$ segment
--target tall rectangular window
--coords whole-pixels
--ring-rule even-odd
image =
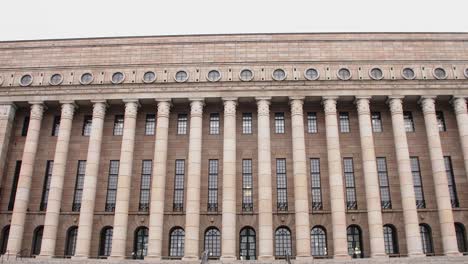
[[[315,210],[322,210],[323,208],[322,198],[321,191],[321,187],[320,166],[320,159],[318,158],[311,158],[310,161],[311,180],[312,204],[312,209]]]
[[[208,186],[208,211],[215,212],[218,210],[218,160],[216,159],[210,159],[209,161],[209,165]]]
[[[16,162],[13,180],[11,189],[8,207],[8,210],[11,211],[13,210],[16,196],[17,187],[19,179],[19,176],[21,168],[22,162],[21,160],[17,160]]]
[[[242,133],[245,134],[252,134],[252,113],[243,113],[242,116]]]
[[[243,211],[253,211],[253,187],[252,166],[252,160],[250,159],[245,159],[243,160],[242,161],[242,207]]]
[[[381,117],[381,113],[379,112],[372,112],[371,115],[372,126],[373,132],[382,132],[383,130],[382,122]]]
[[[115,209],[118,182],[119,164],[119,160],[111,160],[110,163],[109,170],[108,183],[106,200],[105,209],[106,212],[113,212]]]
[[[84,118],[82,133],[83,136],[90,136],[91,132],[92,124],[92,116],[90,115],[86,115]]]
[[[420,167],[418,157],[410,157],[411,168],[412,172],[413,182],[415,195],[416,203],[417,208],[426,208],[424,196]]]
[[[280,134],[285,133],[285,120],[284,113],[282,112],[278,112],[280,113],[275,113],[275,133],[276,133]]]
[[[21,136],[27,136],[29,126],[30,118],[29,116],[25,116],[23,122],[22,131]]]
[[[60,126],[60,122],[61,118],[60,116],[54,116],[53,124],[52,128],[52,132],[51,135],[54,136],[58,136]]]
[[[187,127],[188,119],[187,114],[180,114],[178,115],[177,126],[177,134],[182,135],[188,134],[187,133]]]
[[[286,159],[282,158],[278,158],[280,159],[276,159],[276,166],[277,178],[276,176],[277,184],[277,207],[278,211],[287,211],[288,209],[287,187],[286,163]]]
[[[450,156],[444,156],[444,160],[447,177],[449,190],[451,200],[452,208],[458,208],[459,206],[459,202],[458,198],[457,193],[453,168]]]
[[[145,128],[145,135],[155,135],[156,121],[156,119],[155,114],[148,114],[146,115]]]
[[[307,115],[307,127],[308,133],[316,133],[318,132],[317,125],[317,117],[315,112],[309,112]]]
[[[404,111],[403,116],[404,114],[404,119],[405,131],[408,132],[413,132],[415,131],[413,118],[412,113],[413,112],[408,111]]]
[[[80,211],[83,192],[86,164],[86,160],[79,160],[78,163],[77,169],[77,173],[75,183],[74,195],[72,207],[72,211],[76,212]]]
[[[339,116],[340,132],[343,133],[349,133],[350,131],[349,114],[348,112],[341,112],[340,111]]]
[[[357,201],[355,185],[355,179],[353,165],[353,159],[351,158],[343,158],[343,163],[345,180],[346,190],[346,195],[347,209],[350,210],[356,210],[357,208]]]
[[[40,206],[40,211],[42,211],[46,210],[47,206],[48,198],[49,194],[50,186],[52,175],[53,166],[53,162],[52,160],[48,160],[46,166],[46,171],[45,175],[43,188]]]
[[[387,169],[386,158],[384,157],[380,157],[376,158],[377,165],[377,169],[379,181],[380,190],[381,206],[382,209],[391,209],[392,207],[389,182]]]
[[[185,160],[181,159],[179,159],[175,161],[175,172],[174,189],[174,193],[173,210],[176,211],[183,211],[184,193],[185,168]]]
[[[123,135],[124,123],[124,116],[122,115],[115,115],[113,131],[113,135],[118,136],[119,136]]]
[[[149,211],[150,199],[151,186],[152,168],[152,160],[144,160],[143,159],[142,164],[141,180],[140,187],[140,188],[139,211],[143,211],[145,212]]]
[[[211,113],[210,115],[210,119],[209,134],[216,134],[216,135],[220,133],[220,118],[219,113]]]
[[[439,131],[442,132],[446,131],[446,126],[445,122],[444,113],[441,111],[436,111],[436,115],[438,127]]]

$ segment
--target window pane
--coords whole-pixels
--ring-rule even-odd
[[[357,202],[355,186],[355,182],[353,166],[353,159],[351,158],[344,158],[343,161],[344,172],[346,189],[346,193],[347,209],[352,210],[356,210],[357,208]]]
[[[290,231],[286,228],[285,227],[281,227],[276,230],[275,235],[275,256],[278,257],[283,257],[287,255],[291,255],[292,252],[291,247],[291,235]]]
[[[205,243],[205,248],[208,252],[208,256],[213,258],[217,258],[221,256],[221,234],[219,230],[215,228],[211,228],[206,231],[205,236],[204,245]]]
[[[55,116],[53,122],[52,132],[52,136],[58,136],[60,125],[60,118],[62,117],[58,116]]]
[[[210,115],[210,124],[209,133],[212,134],[219,134],[220,132],[220,118],[219,113],[213,113],[211,114]]]
[[[46,210],[47,206],[48,199],[50,187],[51,180],[52,176],[53,166],[53,161],[49,160],[46,165],[46,170],[43,188],[42,197],[40,205],[40,211],[42,211]]]
[[[349,115],[347,112],[340,112],[339,114],[340,132],[344,133],[348,133],[350,132]]]
[[[181,135],[186,134],[187,134],[187,123],[188,121],[187,114],[180,114],[178,115],[177,130],[177,134]]]
[[[122,115],[116,115],[115,117],[114,124],[113,135],[123,135],[124,123],[124,116]]]
[[[145,130],[145,135],[154,135],[155,133],[156,121],[155,114],[148,114],[146,115]]]
[[[275,133],[285,133],[285,122],[284,113],[275,113]]]
[[[84,136],[90,136],[92,125],[92,116],[88,115],[84,117],[84,120],[82,134]]]
[[[143,160],[142,163],[141,186],[140,184],[140,194],[139,211],[149,211],[150,199],[151,186],[152,168],[152,160]]]
[[[16,196],[17,189],[19,178],[22,162],[21,160],[17,160],[16,162],[14,174],[13,181],[11,189],[9,202],[8,206],[8,210],[11,211],[13,210]]]
[[[252,167],[252,160],[248,159],[244,159],[242,162],[242,207],[243,211],[253,211],[253,188]]]
[[[315,112],[309,112],[307,116],[307,125],[308,133],[316,133],[318,132],[317,127],[317,117]]]
[[[217,196],[218,192],[218,160],[209,160],[209,165],[208,186],[208,211],[217,211],[218,209],[218,200]]]
[[[452,165],[451,158],[450,156],[446,156],[445,155],[444,160],[445,165],[449,191],[451,202],[453,208],[457,208],[459,207],[459,203],[457,193],[456,187],[454,174]]]
[[[421,175],[418,157],[410,157],[411,166],[413,181],[414,188],[417,208],[424,208],[426,207],[425,202],[423,188]]]
[[[442,111],[437,111],[436,113],[438,128],[440,132],[446,131],[446,127],[444,115]]]
[[[176,211],[183,211],[184,193],[185,168],[185,160],[176,160],[175,164],[176,166],[175,170],[174,193],[173,210]]]
[[[83,191],[85,173],[86,165],[86,161],[81,159],[78,163],[77,174],[75,184],[74,197],[72,207],[72,211],[76,212],[80,210]]]
[[[242,128],[243,134],[252,134],[252,113],[243,113],[242,118]]]
[[[383,131],[382,126],[381,113],[379,112],[372,112],[371,116],[372,122],[372,126],[373,132],[381,132]]]
[[[170,237],[170,246],[169,255],[172,257],[183,257],[184,255],[184,251],[185,233],[183,229],[179,228],[176,228],[171,232]]]
[[[408,132],[413,132],[415,131],[414,127],[414,123],[412,113],[407,111],[405,111],[404,114],[404,119],[405,131]]]
[[[326,233],[323,227],[314,227],[311,232],[311,246],[312,256],[326,256],[327,254],[327,242]]]
[[[110,162],[109,171],[108,184],[106,201],[105,210],[107,212],[113,212],[115,209],[116,198],[117,192],[118,177],[119,169],[119,161],[117,160],[111,160]]]
[[[311,180],[312,202],[312,209],[315,210],[322,210],[323,208],[321,192],[321,188],[320,169],[320,159],[316,158],[311,158],[310,161]]]
[[[380,188],[381,204],[382,209],[391,209],[392,207],[391,199],[390,194],[390,189],[387,170],[386,159],[382,157],[376,159],[377,165],[377,169],[379,181]]]

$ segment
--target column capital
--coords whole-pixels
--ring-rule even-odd
[[[460,114],[466,114],[467,112],[467,106],[465,97],[455,97],[450,101],[454,108],[454,110],[457,115]]]
[[[136,118],[138,109],[140,106],[139,101],[137,100],[124,100],[125,104],[125,117],[127,117]]]
[[[238,98],[236,97],[222,97],[221,99],[224,101],[233,101],[237,102]]]
[[[269,114],[269,108],[271,97],[256,97],[257,103],[257,111],[258,116],[268,116]]]
[[[433,113],[435,113],[435,96],[422,96],[418,102],[421,106],[424,114]]]
[[[108,105],[105,100],[99,100],[95,101],[90,101],[93,102],[93,119],[96,118],[104,119],[105,115],[106,109]]]
[[[200,116],[201,117],[203,113],[203,109],[204,103],[203,99],[190,99],[191,113],[191,117],[198,116]]]
[[[0,120],[13,120],[17,109],[16,105],[12,103],[0,103]]]
[[[77,107],[77,105],[72,101],[68,101],[70,102],[60,102],[62,103],[61,108],[61,119],[73,119],[74,112]]]
[[[360,115],[369,115],[370,113],[370,97],[356,97],[356,98],[354,102],[356,104],[358,113]]]
[[[224,115],[227,116],[235,116],[236,112],[236,108],[237,102],[236,100],[224,100],[223,98],[224,102]]]
[[[160,117],[164,117],[168,118],[169,116],[171,104],[170,100],[161,100],[163,101],[158,101],[157,106],[157,114],[158,118]]]
[[[259,96],[255,97],[255,99],[257,102],[260,101],[271,101],[272,97],[270,96]]]
[[[325,114],[336,114],[336,110],[337,98],[339,97],[324,97],[323,96],[322,103],[324,107]]]
[[[290,97],[290,101],[289,101],[291,108],[291,114],[292,116],[297,115],[303,115],[303,111],[304,97],[302,97],[302,99],[298,97]]]
[[[305,100],[305,96],[290,96],[289,99],[290,101],[297,100],[303,100],[301,101]]]
[[[402,96],[389,96],[387,100],[387,104],[389,105],[392,116],[394,114],[402,114],[403,112],[403,103],[402,101],[404,97]]]
[[[32,102],[28,102],[31,104],[31,108],[30,119],[34,119],[38,120],[42,119],[43,115],[43,113],[46,109],[46,107],[43,103],[42,101],[36,101]]]

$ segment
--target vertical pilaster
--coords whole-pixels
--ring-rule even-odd
[[[4,103],[0,105],[0,188],[3,181],[2,178],[4,174],[8,151],[10,139],[11,139],[11,133],[14,119],[16,111],[16,106],[12,103]]]
[[[462,151],[464,160],[465,170],[466,175],[468,178],[468,120],[467,105],[465,97],[455,97],[452,101],[453,106],[456,117],[461,146]]]

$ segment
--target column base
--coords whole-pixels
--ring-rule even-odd
[[[198,261],[200,260],[198,256],[184,256],[182,259],[182,261],[189,261],[187,262],[192,261]]]
[[[379,253],[377,254],[371,254],[371,258],[389,258],[389,256],[387,254],[383,253]]]
[[[125,256],[112,256],[112,255],[108,257],[107,260],[112,261],[117,261],[125,259]]]
[[[223,263],[224,260],[226,262],[233,261],[237,260],[237,257],[232,255],[223,255],[225,256],[221,256],[220,259]]]
[[[444,255],[446,256],[453,257],[458,256],[462,256],[462,253],[461,253],[457,251],[453,251],[449,252],[445,252]]]
[[[410,258],[415,258],[426,257],[426,256],[425,254],[421,252],[416,252],[418,253],[409,253],[408,256]]]
[[[308,263],[312,261],[313,261],[314,258],[311,256],[297,256],[295,257],[296,261],[302,262],[306,262]]]
[[[161,261],[161,256],[153,255],[148,255],[144,257],[145,262],[146,260],[154,262]]]
[[[274,256],[270,255],[262,255],[258,257],[258,260],[262,261],[266,260],[270,261],[268,260],[273,260],[275,259]]]
[[[72,255],[71,260],[85,260],[89,259],[89,256],[73,256]]]
[[[352,257],[347,254],[335,254],[334,256],[333,254],[333,259],[343,259],[341,260],[352,259],[350,258]]]
[[[38,259],[51,259],[55,256],[51,255],[36,255],[35,258]]]

